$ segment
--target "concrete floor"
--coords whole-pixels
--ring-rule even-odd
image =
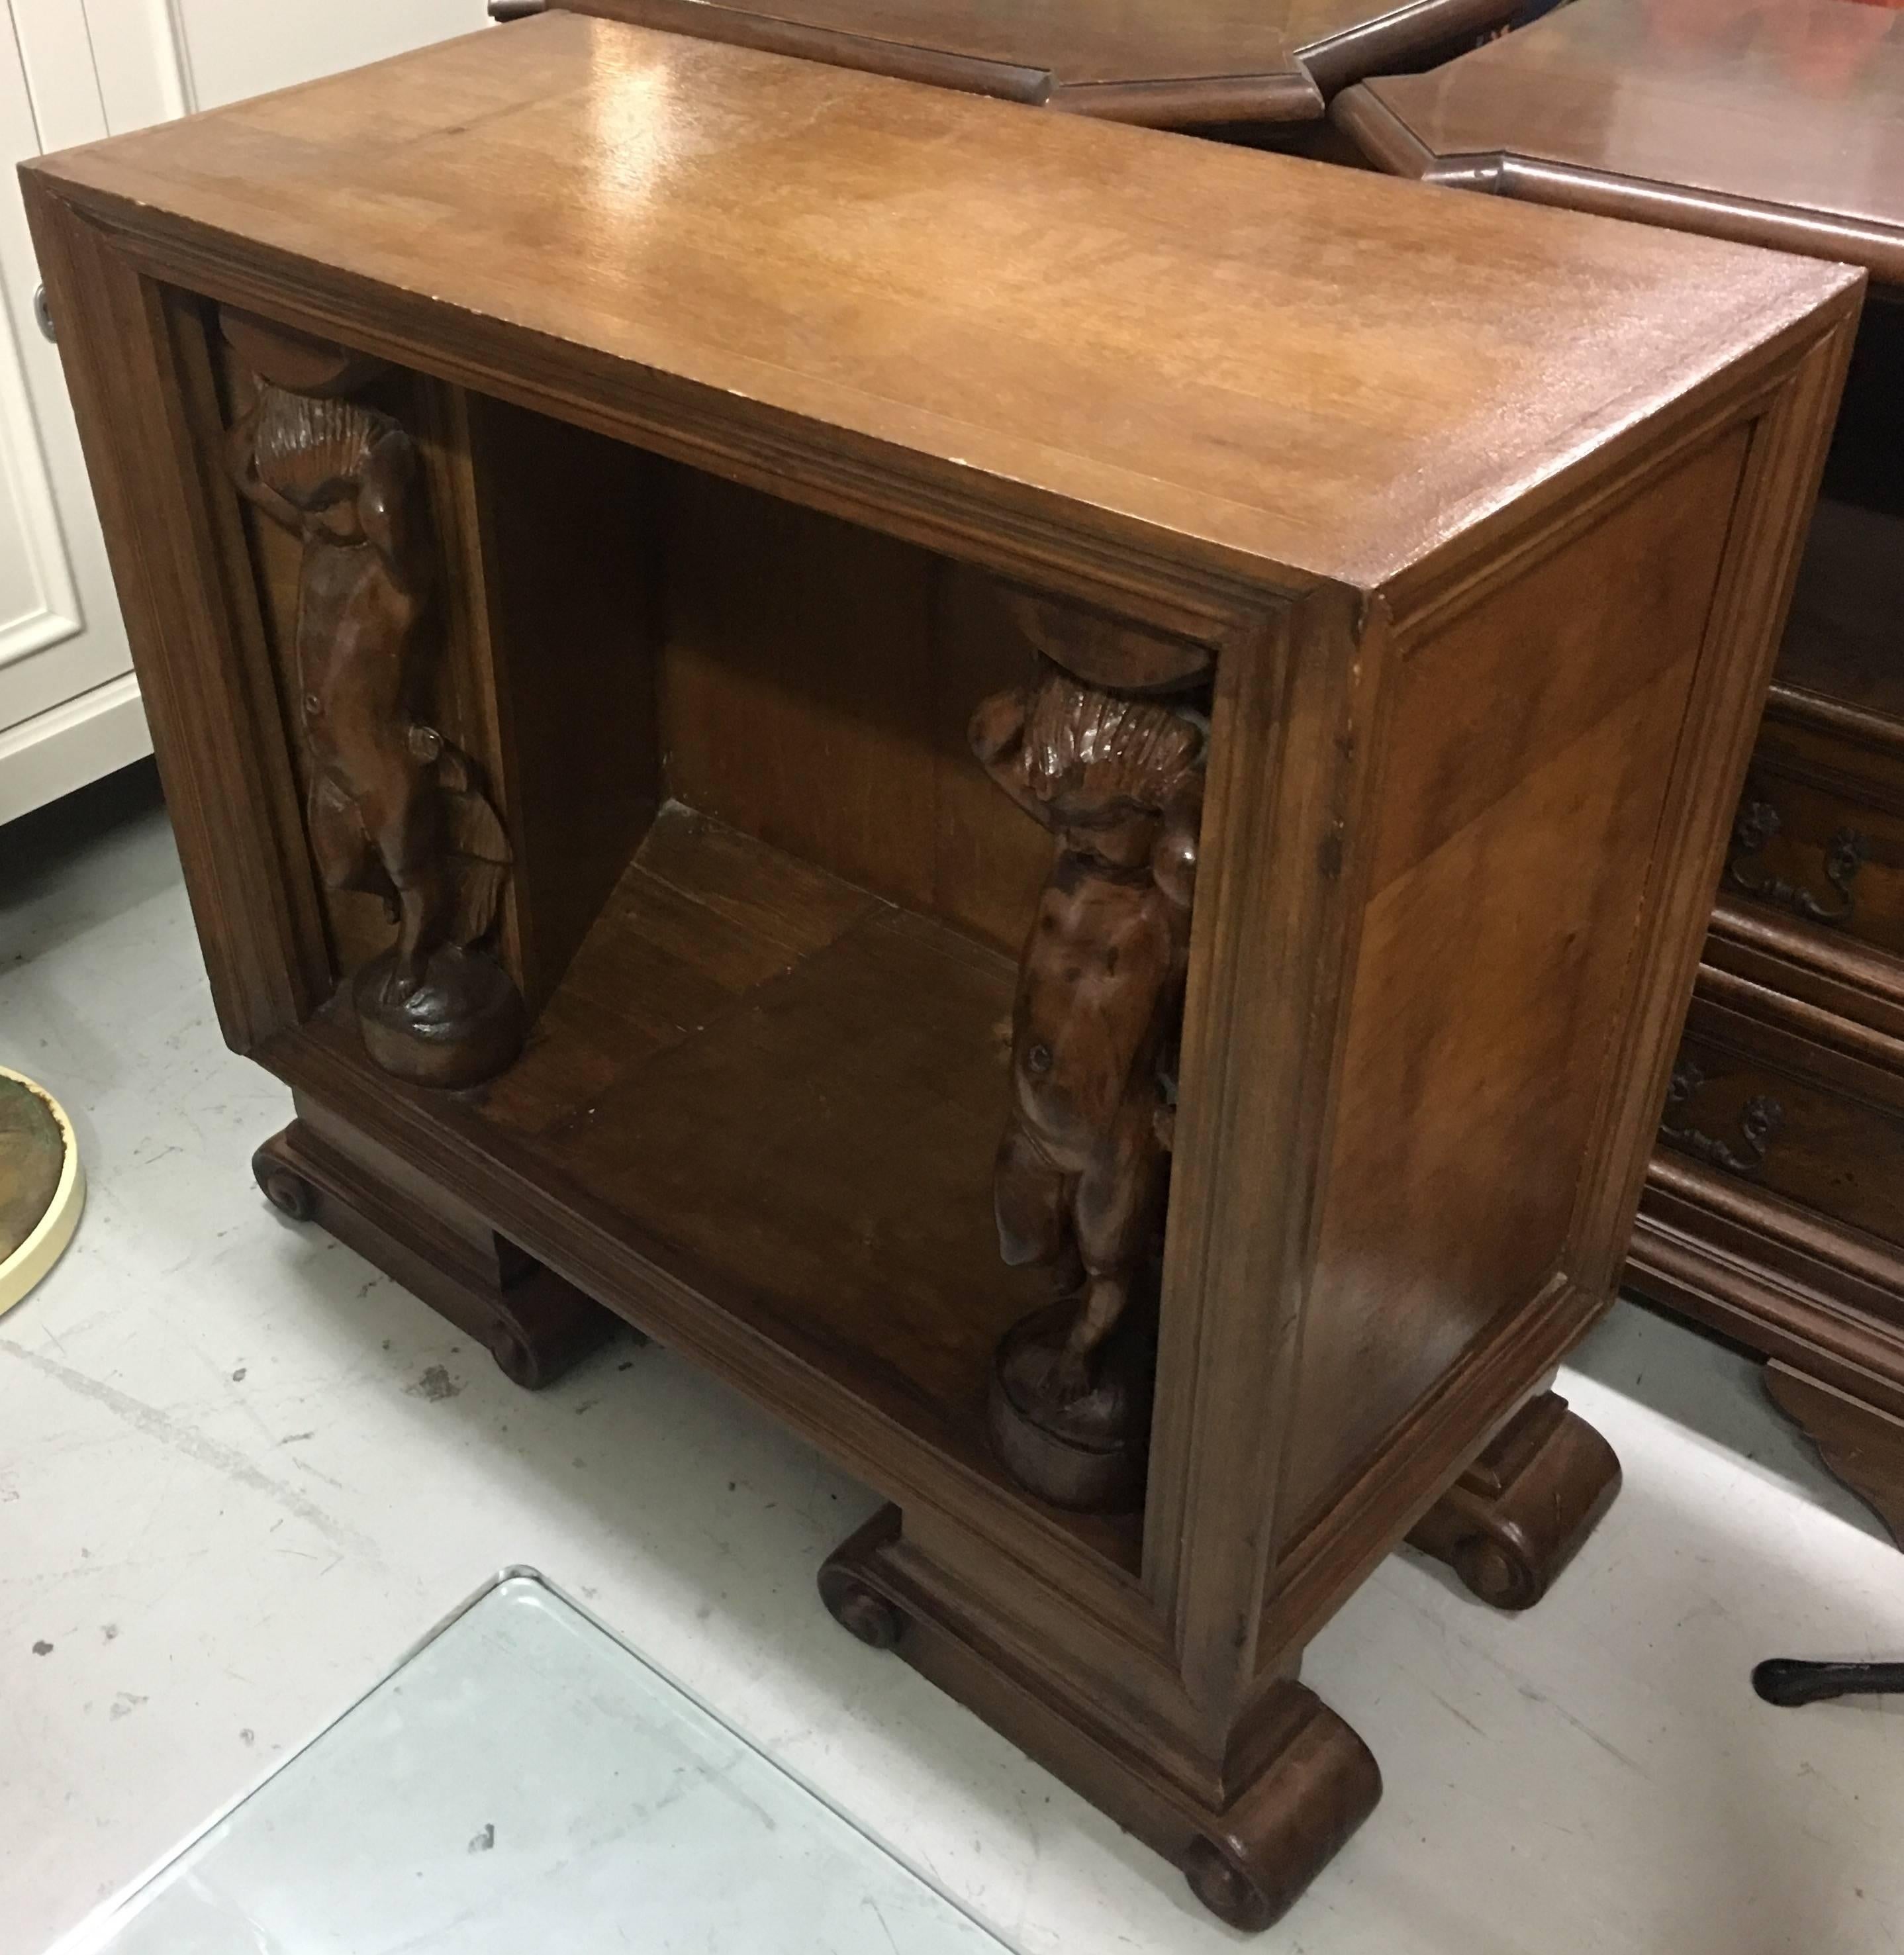
[[[0,1325],[0,1955],[31,1955],[367,1686],[412,1639],[499,1565],[533,1563],[1028,1953],[1215,1950],[1243,1944],[1197,1909],[1172,1872],[907,1670],[839,1633],[813,1596],[817,1562],[874,1505],[870,1494],[667,1353],[618,1345],[540,1397],[511,1388],[478,1350],[344,1248],[275,1217],[250,1183],[250,1150],[286,1117],[283,1092],[218,1041],[168,830],[146,776],[137,771],[0,835],[0,1057],[47,1082],[75,1116],[93,1188],[77,1242],[49,1282]],[[1312,1648],[1305,1676],[1374,1747],[1387,1783],[1377,1813],[1262,1949],[1344,1955],[1670,1951],[1670,1955],[1862,1955],[1904,1940],[1904,1702],[1767,1709],[1748,1690],[1751,1664],[1770,1654],[1904,1656],[1904,1562],[1765,1405],[1746,1362],[1660,1318],[1623,1305],[1583,1349],[1562,1387],[1622,1454],[1625,1491],[1549,1601],[1524,1619],[1494,1616],[1423,1561],[1393,1557]]]

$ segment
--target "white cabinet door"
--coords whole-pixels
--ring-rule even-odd
[[[0,187],[0,822],[148,752],[149,744],[58,360],[33,316],[38,279],[11,165],[25,158],[345,69],[484,25],[485,0],[326,0],[322,6],[278,0],[0,0],[0,139],[7,181]]]
[[[15,0],[38,10],[32,33],[0,33],[0,139],[7,181],[0,188],[0,820],[8,819],[138,757],[150,746],[55,349],[44,336],[34,313],[38,277],[12,165],[38,150],[105,134],[105,126],[78,0]],[[36,55],[49,79],[39,100],[30,90],[27,63]]]
[[[483,27],[487,17],[484,0],[323,0],[323,4],[292,4],[292,0],[86,0],[87,10],[169,12],[183,55],[187,94],[193,106],[208,108],[364,64]]]

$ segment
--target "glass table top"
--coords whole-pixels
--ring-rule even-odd
[[[522,1950],[714,1955],[1002,1955],[1002,1944],[530,1570],[499,1576],[430,1637],[379,1686],[146,1878],[57,1944],[56,1955],[521,1955]]]

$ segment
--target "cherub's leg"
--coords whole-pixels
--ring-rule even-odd
[[[1084,1299],[1066,1340],[1065,1356],[1052,1375],[1052,1389],[1061,1396],[1077,1396],[1090,1387],[1093,1358],[1121,1319],[1128,1301],[1131,1283],[1150,1242],[1162,1184],[1161,1159],[1149,1109],[1121,1121],[1113,1145],[1079,1177],[1074,1198],[1073,1221],[1088,1280]]]
[[[1060,1295],[1075,1287],[1083,1274],[1070,1224],[1068,1196],[1071,1178],[1053,1164],[1015,1118],[1007,1126],[996,1157],[994,1178],[995,1212],[1002,1259],[1010,1267],[1043,1263],[1053,1268]]]
[[[395,951],[395,975],[405,996],[422,984],[430,955],[436,949],[447,905],[447,885],[435,817],[436,802],[430,773],[406,758],[386,763],[376,784],[357,796],[360,814],[395,891],[399,908],[399,932]]]
[[[364,887],[370,849],[357,806],[332,781],[321,773],[314,776],[307,801],[307,832],[323,886],[333,890]]]

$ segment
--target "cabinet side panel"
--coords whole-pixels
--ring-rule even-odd
[[[1638,941],[1667,793],[1748,445],[1746,430],[1735,429],[1417,645],[1399,680],[1333,1151],[1330,1198],[1308,1315],[1281,1510],[1299,1533],[1478,1336],[1537,1302],[1562,1267],[1594,1148],[1607,1065],[1629,1001],[1629,969]]]
[[[655,648],[659,624],[659,520],[666,464],[634,448],[479,395],[467,395],[470,515],[463,556],[470,583],[481,584],[485,614],[472,634],[473,683],[493,686],[498,756],[495,772],[517,858],[511,886],[521,985],[532,1013],[554,992],[647,829],[661,797]]]
[[[217,464],[218,405],[204,321],[197,304],[143,278],[102,234],[28,171],[22,173],[26,203],[53,315],[69,323],[59,345],[154,740],[221,1027],[228,1042],[242,1052],[298,1022],[326,989],[326,958],[241,534]]]

